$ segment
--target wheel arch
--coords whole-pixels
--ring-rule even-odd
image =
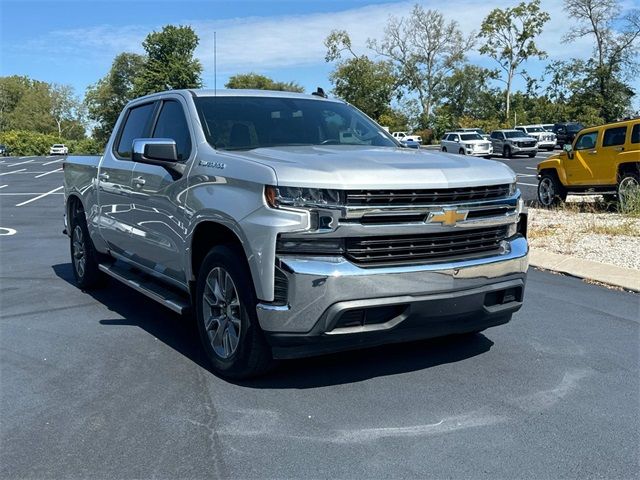
[[[617,175],[617,181],[620,181],[625,174],[629,173],[633,173],[640,176],[640,162],[626,162],[618,164]]]

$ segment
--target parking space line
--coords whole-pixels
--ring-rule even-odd
[[[536,177],[536,175],[532,174],[522,174],[518,173],[517,176],[520,177]]]
[[[528,166],[524,168],[532,170],[537,170],[537,167],[528,167]]]
[[[0,173],[0,176],[2,176],[16,173],[21,172],[26,170],[26,168],[21,169],[17,170],[16,170],[3,173]]]
[[[61,158],[48,162],[42,164],[44,167],[44,165],[48,165],[54,163],[55,163],[66,160],[65,159],[64,157],[62,158]]]
[[[11,164],[7,164],[7,167],[11,167],[25,164],[29,163],[34,162],[35,159],[31,159],[33,160],[29,160],[22,162]]]
[[[533,184],[521,182],[517,182],[517,184],[522,185],[534,187],[538,187],[538,185],[537,184]]]
[[[48,195],[52,194],[65,187],[61,186],[60,186],[50,191],[33,198],[21,203],[17,204],[16,203],[16,207],[24,206],[25,205],[45,197]]]
[[[5,185],[1,185],[0,188],[0,189],[4,188],[8,186],[6,183]]]
[[[0,196],[23,196],[44,195],[38,192],[21,192],[15,193],[17,192],[4,193],[0,192]],[[51,195],[62,195],[65,193],[63,192],[53,192],[55,193],[51,193]]]
[[[39,175],[37,175],[33,178],[39,178],[48,175],[52,173],[60,172],[63,170],[61,166],[60,168],[59,168],[55,170],[46,172]]]

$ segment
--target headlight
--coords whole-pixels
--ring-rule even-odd
[[[282,206],[305,207],[318,207],[337,206],[341,205],[341,195],[339,190],[298,187],[283,187],[265,186],[265,198],[268,205],[273,208],[278,208]]]
[[[465,144],[465,147],[468,149],[473,149],[473,144]]]

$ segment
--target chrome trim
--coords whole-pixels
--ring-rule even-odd
[[[519,234],[507,241],[506,253],[483,258],[418,265],[401,265],[386,267],[360,267],[339,256],[331,257],[321,257],[285,255],[278,256],[278,265],[288,278],[288,307],[272,306],[265,302],[259,304],[257,310],[260,325],[266,332],[309,332],[331,305],[338,302],[369,299],[375,301],[388,297],[407,296],[407,302],[412,302],[412,298],[437,293],[463,291],[513,279],[524,279],[528,266],[528,245],[526,239]]]

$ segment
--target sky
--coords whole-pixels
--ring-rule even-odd
[[[115,55],[124,51],[143,53],[141,43],[147,34],[169,23],[192,26],[201,39],[196,55],[202,62],[204,87],[222,87],[230,76],[238,73],[257,72],[281,81],[296,81],[310,92],[321,86],[328,91],[331,87],[328,76],[334,65],[324,62],[324,38],[335,28],[349,31],[356,53],[367,53],[366,42],[369,38],[381,39],[388,16],[407,16],[415,3],[441,11],[447,20],[455,20],[466,35],[478,31],[482,20],[492,8],[508,6],[502,1],[452,0],[419,0],[405,1],[373,0],[181,0],[96,1],[92,0],[58,1],[0,0],[0,75],[26,75],[39,80],[72,85],[79,96],[83,96],[85,89],[107,73]],[[552,16],[536,43],[549,54],[546,61],[530,60],[523,66],[531,76],[540,76],[547,62],[554,59],[586,58],[593,52],[593,40],[587,38],[568,43],[562,39],[573,24],[564,12],[562,0],[542,0],[542,8]],[[474,49],[467,54],[471,63],[493,68],[497,65]],[[214,83],[213,31],[217,35],[217,78]],[[640,0],[622,0],[623,8],[640,8]],[[631,84],[640,97],[640,75]],[[515,89],[524,88],[524,81],[516,80]],[[640,109],[640,98],[636,98],[635,107]]]

